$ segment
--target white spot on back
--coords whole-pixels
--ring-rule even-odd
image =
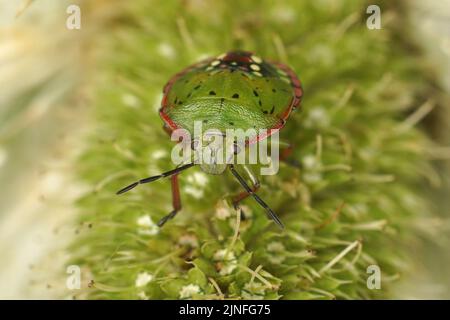
[[[262,61],[263,60],[259,57],[255,55],[252,55],[251,58],[255,63],[260,64]]]
[[[251,64],[250,67],[252,70],[256,71],[260,71],[260,69],[259,65],[255,64]]]

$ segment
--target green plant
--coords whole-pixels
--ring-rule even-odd
[[[412,236],[411,218],[429,211],[426,201],[421,198],[419,186],[431,169],[424,152],[430,144],[424,134],[414,126],[421,112],[416,113],[424,87],[418,75],[417,61],[400,46],[389,22],[384,23],[382,30],[367,30],[365,23],[365,1],[210,1],[138,1],[116,4],[115,11],[120,12],[98,39],[101,61],[89,85],[94,95],[92,103],[95,122],[95,128],[86,142],[86,150],[79,159],[79,177],[92,188],[78,202],[80,222],[90,227],[76,237],[71,247],[71,264],[78,264],[92,276],[91,289],[82,292],[81,297],[123,299],[145,298],[156,299],[200,298],[311,299],[388,297],[390,284],[402,271],[406,262],[405,245]],[[240,188],[230,176],[208,176],[195,169],[180,175],[183,208],[176,218],[159,230],[154,223],[171,210],[170,181],[159,181],[119,197],[114,194],[122,186],[136,179],[171,169],[170,152],[172,143],[163,130],[158,114],[162,87],[173,74],[204,56],[215,55],[231,49],[245,49],[288,64],[297,72],[303,83],[305,94],[300,113],[292,115],[280,137],[296,145],[292,156],[302,164],[302,170],[283,165],[278,175],[262,177],[261,195],[281,217],[287,228],[281,233],[252,200],[245,201],[242,206],[249,219],[240,222],[227,199]],[[378,265],[382,272],[382,290],[369,290],[366,284],[368,265]],[[382,15],[388,17],[391,11],[387,6]]]

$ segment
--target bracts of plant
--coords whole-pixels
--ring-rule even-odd
[[[420,187],[433,172],[426,155],[432,144],[417,125],[429,105],[425,96],[426,86],[420,77],[417,60],[403,48],[395,31],[394,9],[385,4],[383,28],[378,30],[367,29],[366,1],[140,1],[112,2],[91,10],[105,10],[112,14],[99,28],[95,38],[98,54],[96,66],[87,82],[94,128],[85,142],[85,150],[77,161],[77,176],[89,189],[77,202],[78,222],[87,227],[77,235],[68,249],[70,265],[80,266],[84,275],[89,275],[90,286],[66,293],[76,298],[112,299],[349,299],[390,297],[392,284],[401,276],[409,262],[406,247],[415,238],[413,222],[418,216],[429,214],[429,205],[421,196]],[[260,176],[261,187],[258,193],[280,217],[286,227],[282,231],[270,220],[257,202],[248,197],[236,211],[229,199],[243,188],[231,174],[207,175],[195,166],[179,174],[183,209],[161,229],[155,224],[173,208],[168,178],[143,185],[120,197],[115,192],[132,181],[173,169],[170,156],[173,143],[162,128],[163,123],[158,114],[164,85],[175,73],[202,59],[235,49],[255,52],[258,56],[289,65],[302,81],[304,93],[301,108],[292,114],[279,136],[294,146],[290,156],[298,165],[293,167],[282,162],[277,176]],[[375,290],[368,279],[374,271],[381,271],[381,288]],[[245,219],[241,219],[240,210],[245,211]]]

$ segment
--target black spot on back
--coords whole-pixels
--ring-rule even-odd
[[[202,86],[200,84],[198,85],[197,86],[192,89],[195,90],[196,90],[200,88]]]
[[[209,95],[216,95],[215,91],[211,91],[210,90]]]
[[[258,92],[255,90],[253,90],[253,94],[257,97],[259,96]]]
[[[238,99],[239,98],[239,94],[238,93],[234,93],[236,94],[233,94],[232,98]]]
[[[273,113],[275,109],[275,106],[272,106],[272,110],[271,108],[270,114],[274,114]]]

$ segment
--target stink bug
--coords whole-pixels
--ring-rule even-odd
[[[246,141],[244,148],[251,144],[266,138],[284,126],[291,112],[299,106],[303,92],[298,78],[290,68],[280,63],[266,61],[250,52],[240,51],[233,51],[211,58],[206,59],[183,70],[172,77],[164,87],[160,111],[160,115],[164,123],[164,128],[169,134],[178,129],[184,129],[192,135],[194,131],[194,122],[201,121],[205,130],[214,129],[215,135],[226,136],[227,129],[267,129],[265,134],[258,134]],[[232,200],[236,208],[239,202],[250,195],[265,209],[271,219],[283,229],[283,224],[274,212],[256,193],[259,183],[255,176],[245,167],[253,186],[249,186],[246,181],[238,172],[232,163],[219,163],[213,154],[212,161],[200,165],[201,170],[209,174],[221,174],[228,168],[245,190]],[[189,162],[156,176],[141,179],[118,191],[117,194],[125,193],[140,184],[148,183],[166,177],[171,177],[173,201],[173,211],[157,222],[160,227],[175,216],[182,209],[177,175],[182,171],[197,164],[193,161]],[[210,147],[203,137],[193,137],[192,148],[197,154]],[[232,141],[224,143],[226,149],[232,149],[235,155],[244,149]],[[205,147],[198,147],[199,142],[206,143]]]

